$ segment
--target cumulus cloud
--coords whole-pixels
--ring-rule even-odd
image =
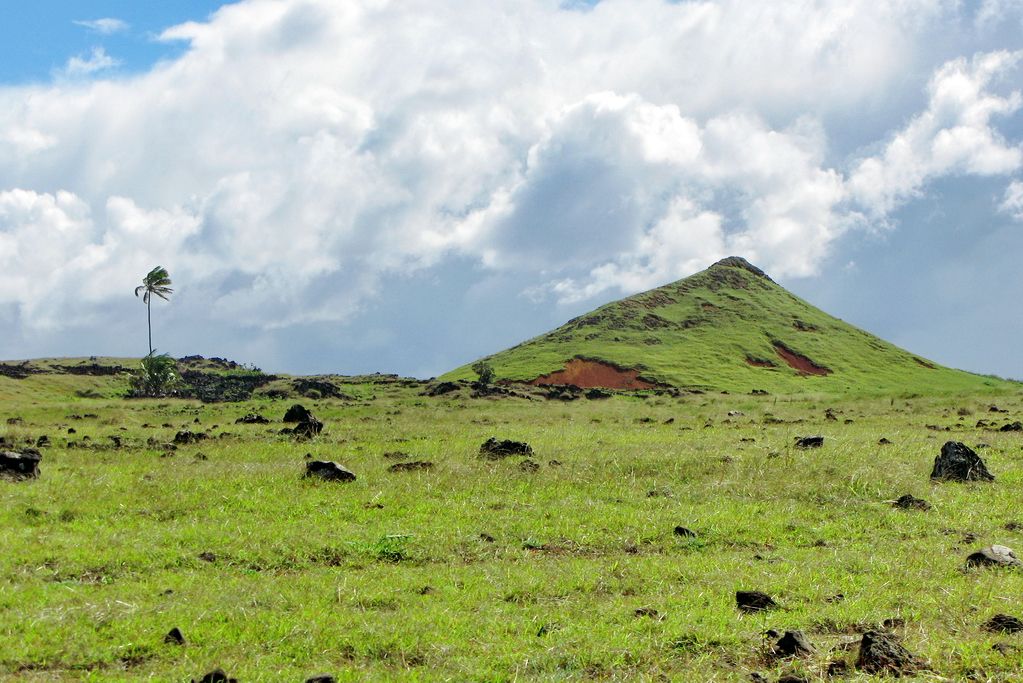
[[[109,35],[128,30],[129,24],[121,19],[108,17],[91,20],[77,20],[73,22],[76,25],[84,27],[94,32],[104,35]]]
[[[1010,183],[1007,188],[1005,193],[1003,202],[999,206],[1000,210],[1013,216],[1016,221],[1023,221],[1023,182],[1016,180]]]
[[[850,176],[850,188],[856,199],[878,216],[890,211],[900,202],[916,194],[927,181],[935,177],[952,173],[991,175],[1008,174],[1020,167],[1022,155],[1019,145],[1005,141],[991,122],[994,117],[1015,114],[1023,102],[1019,91],[1015,90],[1004,96],[989,92],[988,87],[995,78],[1013,70],[1023,53],[998,51],[974,56],[972,60],[958,59],[945,64],[938,69],[929,84],[930,101],[926,110],[912,119],[908,125],[893,136],[880,154],[862,160]]]
[[[107,54],[104,48],[99,46],[93,48],[88,55],[71,56],[59,74],[71,78],[93,75],[92,74],[119,66],[121,62]]]
[[[997,93],[998,77],[1011,72],[1019,55],[994,51],[936,66],[923,112],[900,112],[889,126],[894,132],[847,165],[847,149],[835,154],[831,123],[903,80],[930,32],[959,17],[953,0],[824,0],[811,6],[724,0],[682,4],[660,0],[605,0],[583,12],[550,0],[496,0],[489,3],[247,0],[223,7],[208,20],[170,27],[160,39],[186,43],[185,53],[140,74],[109,80],[102,73],[118,63],[100,48],[69,62],[63,75],[51,84],[0,88],[0,302],[16,308],[18,326],[72,325],[83,312],[52,292],[83,281],[83,297],[95,307],[122,295],[147,268],[159,261],[205,298],[210,314],[239,326],[282,326],[354,316],[395,275],[442,268],[452,259],[513,275],[532,296],[575,302],[609,291],[633,291],[689,274],[719,256],[740,252],[781,277],[815,274],[841,235],[885,216],[936,178],[951,173],[1002,174],[1019,168],[1019,150],[995,125],[1019,109],[1018,93]]]

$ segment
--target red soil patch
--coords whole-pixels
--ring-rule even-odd
[[[803,374],[810,375],[828,375],[832,372],[829,368],[819,365],[807,357],[793,351],[784,345],[778,342],[774,342],[774,346],[777,353],[788,365]]]
[[[747,355],[746,360],[747,364],[756,367],[776,367],[776,364],[770,360],[755,358]]]
[[[567,362],[564,369],[537,378],[526,383],[534,386],[551,385],[573,385],[582,388],[601,388],[626,390],[655,388],[655,384],[639,378],[639,371],[622,369],[606,362],[575,358]]]

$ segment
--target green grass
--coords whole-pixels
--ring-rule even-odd
[[[20,381],[0,377],[0,434],[20,442],[50,435],[39,481],[0,484],[0,679],[15,681],[186,681],[219,665],[242,681],[298,681],[322,671],[344,680],[659,680],[740,681],[756,670],[772,676],[795,670],[821,681],[829,660],[854,659],[857,634],[895,616],[906,620],[896,633],[945,680],[1018,681],[1023,651],[995,652],[995,642],[1023,647],[1023,636],[991,635],[979,627],[996,612],[1022,615],[1023,571],[962,570],[966,554],[993,542],[1023,550],[1023,531],[1004,528],[1022,520],[1023,436],[974,426],[982,418],[997,426],[1023,416],[1020,390],[904,399],[723,395],[620,395],[605,401],[472,400],[463,392],[439,398],[420,397],[421,387],[359,379],[343,386],[353,401],[301,401],[328,424],[323,436],[301,443],[276,434],[289,400],[207,405],[194,402],[75,398],[76,384],[98,381],[114,396],[125,379],[37,375]],[[943,441],[989,444],[980,451],[997,480],[992,484],[932,484],[927,475]],[[821,652],[815,658],[779,662],[766,657],[767,629],[804,629]],[[527,440],[541,466],[533,475],[519,470],[520,457],[491,463],[475,456],[489,436]],[[306,454],[343,463],[360,476],[350,485],[302,480]],[[763,615],[741,615],[733,604],[737,589],[761,589],[775,596],[783,609]],[[433,471],[389,474],[389,450],[436,462]],[[167,452],[161,445],[182,428],[228,435]],[[898,511],[884,502],[908,492],[932,502],[930,512]],[[827,440],[820,450],[797,450],[793,438],[820,432]],[[272,418],[271,425],[234,425],[234,419],[253,410]],[[185,648],[161,642],[172,626],[185,632]],[[676,524],[698,531],[696,540],[673,536]],[[657,610],[658,617],[634,615],[639,607]],[[124,446],[116,450],[108,436],[121,436]],[[987,412],[993,401],[1009,413]]]
[[[678,387],[720,390],[747,393],[754,389],[786,394],[816,392],[838,395],[932,395],[1004,388],[1006,381],[941,367],[832,317],[790,293],[772,281],[729,259],[686,279],[600,307],[548,333],[488,357],[499,379],[527,381],[562,368],[567,360],[578,357],[608,361],[621,367],[639,369],[644,378]],[[791,367],[776,353],[775,341],[833,371],[827,376],[804,376]],[[453,371],[441,379],[474,379],[470,364]],[[775,367],[753,367],[746,359],[774,362]]]

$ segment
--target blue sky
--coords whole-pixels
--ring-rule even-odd
[[[590,7],[556,0],[427,1],[244,0],[224,7],[212,2],[42,2],[10,6],[0,27],[0,328],[0,358],[145,352],[144,310],[131,294],[140,276],[158,263],[170,269],[178,291],[154,310],[154,339],[162,352],[227,356],[282,372],[395,372],[427,377],[531,337],[607,301],[686,276],[731,253],[747,257],[788,288],[831,313],[943,364],[1023,378],[1023,318],[1016,315],[1023,288],[1016,261],[1023,250],[1023,0],[823,0],[816,2],[604,0]]]
[[[140,2],[136,0],[91,0],[86,3],[69,0],[33,0],[33,2],[7,2],[3,10],[3,20],[0,24],[0,82],[15,83],[47,81],[75,55],[88,55],[94,47],[100,46],[120,60],[124,71],[139,71],[147,68],[160,59],[171,58],[182,51],[182,45],[162,43],[155,39],[166,27],[192,20],[203,20],[224,3],[213,0],[175,0],[171,2]],[[117,19],[127,25],[106,33],[98,27],[90,28],[83,24],[106,18]]]

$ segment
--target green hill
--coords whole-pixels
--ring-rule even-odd
[[[640,388],[652,386],[743,392],[758,390],[787,394],[807,392],[887,394],[944,393],[1015,388],[1019,384],[939,366],[842,321],[797,298],[741,257],[728,257],[691,277],[602,306],[545,334],[486,358],[499,380],[621,388]],[[444,380],[475,378],[470,364],[444,375]]]

